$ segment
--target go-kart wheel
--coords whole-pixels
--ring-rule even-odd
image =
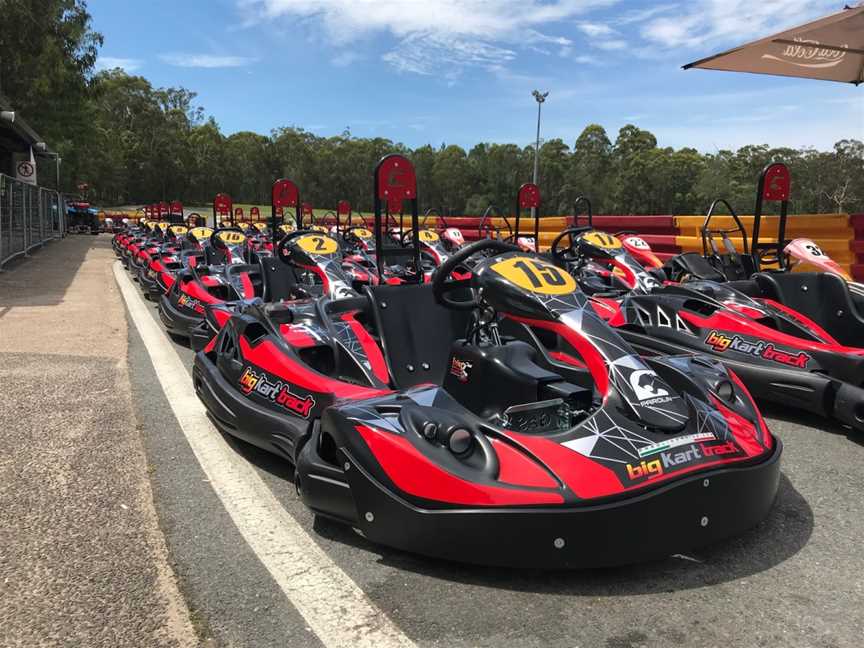
[[[579,259],[579,255],[574,248],[574,236],[592,230],[587,226],[570,227],[562,231],[553,241],[550,248],[551,253],[555,259],[564,263],[576,263]],[[569,237],[569,246],[563,251],[560,246],[565,236]]]
[[[457,301],[449,298],[447,294],[456,289],[468,286],[470,280],[446,281],[457,267],[466,263],[469,258],[477,254],[488,251],[504,253],[508,252],[519,251],[518,247],[501,241],[490,239],[484,239],[464,247],[446,260],[436,271],[432,283],[434,296],[438,303],[453,310],[472,310],[478,307],[480,303],[476,297],[466,301]]]

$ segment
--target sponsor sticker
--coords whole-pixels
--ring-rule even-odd
[[[716,352],[724,353],[730,350],[760,358],[795,368],[805,369],[812,358],[805,352],[786,351],[778,348],[772,343],[761,341],[749,341],[737,335],[731,337],[713,329],[703,341]]]
[[[645,457],[683,445],[696,442],[709,441],[714,441],[716,438],[713,433],[707,432],[687,435],[666,440],[642,447],[638,451],[640,458]]]
[[[246,367],[240,377],[239,384],[241,391],[246,395],[256,394],[271,401],[292,413],[307,419],[315,405],[315,400],[311,395],[301,396],[290,392],[290,385],[281,381],[272,382],[268,381],[266,376],[263,372],[257,373],[250,367]]]
[[[450,373],[454,376],[461,382],[468,382],[469,378],[469,372],[473,366],[473,363],[453,357],[451,361]]]
[[[723,457],[738,455],[742,452],[732,441],[720,443],[690,443],[685,447],[681,446],[667,450],[662,450],[654,454],[652,459],[644,459],[637,464],[627,463],[626,468],[627,477],[632,481],[656,478],[692,464]]]

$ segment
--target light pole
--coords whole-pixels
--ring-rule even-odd
[[[540,130],[541,108],[549,92],[542,93],[537,90],[533,90],[532,95],[538,103],[538,110],[535,151],[534,160],[533,183],[537,185],[538,177],[539,151]]]
[[[536,186],[538,180],[539,150],[540,130],[541,108],[546,99],[549,94],[549,92],[542,93],[535,89],[532,93],[532,95],[538,103],[538,111],[536,137],[535,152],[534,157],[533,182]],[[531,210],[531,214],[532,218],[537,218],[536,209],[532,207]]]

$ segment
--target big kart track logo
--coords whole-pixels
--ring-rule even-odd
[[[747,341],[737,335],[731,338],[724,334],[712,330],[705,339],[705,343],[718,353],[723,353],[729,350],[750,355],[795,368],[805,369],[811,359],[810,355],[804,352],[794,353],[779,350],[773,344],[761,341],[755,342]]]
[[[268,381],[264,373],[259,374],[253,371],[250,367],[246,367],[239,380],[240,390],[247,396],[253,393],[268,399],[289,411],[304,418],[308,418],[311,411],[315,404],[315,400],[310,396],[303,397],[292,393],[289,385],[280,381],[273,383]]]
[[[204,307],[201,302],[194,298],[188,296],[182,293],[178,299],[179,305],[190,309],[199,314],[203,314],[205,311]]]
[[[473,367],[473,363],[453,357],[451,363],[450,373],[454,376],[461,382],[468,382],[469,378],[469,370]]]
[[[642,460],[638,465],[627,464],[626,469],[628,478],[632,481],[643,479],[658,478],[666,473],[704,459],[733,456],[741,453],[741,450],[731,441],[718,444],[692,443],[686,448],[661,452],[654,459]]]

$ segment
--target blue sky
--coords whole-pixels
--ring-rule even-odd
[[[89,0],[95,28],[106,37],[98,65],[144,75],[156,86],[183,86],[198,93],[198,101],[227,134],[245,129],[267,134],[274,127],[296,125],[326,137],[350,128],[353,135],[385,137],[411,145],[454,143],[467,147],[479,141],[532,143],[537,109],[530,91],[537,88],[551,92],[543,110],[543,138],[561,137],[570,146],[587,123],[601,123],[613,138],[619,128],[629,122],[654,132],[661,146],[692,146],[705,152],[752,143],[829,149],[838,138],[864,138],[864,88],[843,84],[679,68],[682,64],[842,8],[843,3],[814,0],[705,0],[645,2],[640,0],[172,0]]]

